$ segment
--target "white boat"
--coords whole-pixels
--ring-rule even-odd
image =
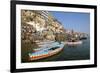
[[[68,45],[75,45],[82,44],[82,41],[76,41],[72,42],[68,41],[65,43]]]

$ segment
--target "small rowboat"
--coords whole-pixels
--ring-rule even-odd
[[[60,44],[56,42],[56,45],[55,46],[42,49],[35,52],[29,53],[29,60],[31,61],[41,59],[54,55],[58,53],[62,50],[63,50],[64,44],[62,43]]]
[[[42,47],[34,49],[33,48],[33,52],[35,52],[45,49],[55,47],[56,45],[60,45],[59,44],[58,42],[48,42],[46,43],[44,44],[46,45],[42,45]]]
[[[75,45],[82,44],[82,41],[77,41],[73,42],[66,42],[67,45]]]

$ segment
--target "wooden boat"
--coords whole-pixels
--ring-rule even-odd
[[[87,37],[81,37],[80,40],[84,40],[88,38]]]
[[[41,59],[54,55],[58,53],[63,49],[64,45],[63,43],[59,44],[60,43],[56,43],[56,45],[54,46],[42,49],[35,52],[29,53],[29,59],[30,61],[35,60]]]
[[[77,41],[71,42],[69,41],[65,43],[68,45],[75,45],[82,44],[82,41]]]
[[[44,43],[44,41],[41,47],[39,48],[33,49],[33,52],[36,52],[41,50],[46,49],[49,47],[49,48],[54,46],[60,43],[56,42],[45,42],[45,46],[44,44],[43,46]]]

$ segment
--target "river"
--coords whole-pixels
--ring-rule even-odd
[[[89,38],[85,40],[81,40],[84,42],[82,44],[74,46],[71,46],[65,45],[63,50],[57,54],[47,58],[34,61],[31,62],[43,62],[56,61],[67,61],[71,60],[69,61],[74,60],[85,60],[90,59],[90,42]]]

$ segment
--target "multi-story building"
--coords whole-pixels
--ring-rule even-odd
[[[42,11],[38,10],[22,10],[21,13],[22,11],[21,15],[22,13],[21,18],[22,16],[22,21],[23,21],[28,24],[32,25],[36,31],[37,32],[41,32],[39,33],[44,34],[45,33],[45,38],[47,36],[48,39],[53,39],[53,41],[55,37],[55,33],[63,33],[65,29],[64,28],[61,23],[62,22],[60,22],[55,18],[54,18],[50,12],[41,10]],[[47,35],[46,33],[47,32]]]

